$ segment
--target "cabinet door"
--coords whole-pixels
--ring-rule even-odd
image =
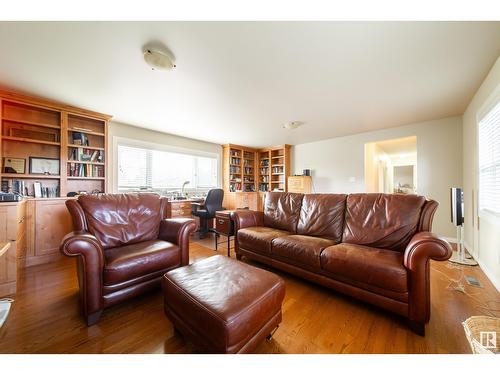
[[[10,247],[4,254],[0,256],[0,297],[1,297],[15,293],[16,289],[16,246],[15,235],[13,238],[11,228],[14,222],[15,225],[15,206],[5,206],[0,208],[0,244],[10,243]]]
[[[236,193],[236,209],[240,208],[244,208],[248,207],[251,210],[256,210],[258,209],[257,198],[258,193],[254,192],[250,193]]]
[[[65,205],[65,200],[61,199],[56,200],[41,200],[36,202],[36,206],[35,253],[36,256],[52,254],[58,253],[60,244],[62,239],[65,235],[73,230],[72,219]]]

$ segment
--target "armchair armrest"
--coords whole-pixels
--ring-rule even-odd
[[[193,213],[197,211],[199,209],[203,209],[205,208],[204,201],[203,203],[197,202],[192,202],[191,204],[191,208]]]
[[[173,243],[180,247],[181,253],[181,264],[185,265],[189,264],[189,235],[194,232],[196,228],[196,224],[195,220],[187,218],[172,218],[170,219],[163,219],[160,223],[159,239]]]
[[[425,266],[428,260],[430,259],[442,261],[449,259],[452,254],[452,246],[445,240],[430,232],[419,232],[413,236],[406,248],[404,255],[404,266],[408,269],[415,270],[419,267]]]
[[[102,271],[104,264],[104,252],[97,238],[86,231],[76,231],[68,233],[63,239],[60,246],[60,250],[64,255],[72,257],[79,256],[83,256],[85,266],[98,269]]]
[[[102,282],[104,263],[104,252],[102,246],[95,236],[86,231],[82,230],[69,233],[63,239],[60,246],[60,251],[65,255],[71,257],[79,257],[78,261],[80,266],[79,273],[82,273],[80,289],[82,306],[83,312],[87,319],[87,324],[92,325],[98,320],[103,308],[102,290],[103,280]]]
[[[263,212],[259,211],[247,210],[239,210],[232,212],[231,216],[234,222],[235,228],[235,234],[239,230],[247,227],[258,226],[264,226],[264,217]]]

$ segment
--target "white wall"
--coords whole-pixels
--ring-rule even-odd
[[[411,136],[417,136],[417,177],[418,193],[440,202],[434,221],[433,231],[441,235],[452,237],[456,237],[456,231],[450,220],[450,208],[449,187],[462,185],[462,118],[458,116],[403,126],[349,136],[334,138],[316,142],[300,144],[293,147],[293,165],[295,173],[300,174],[303,169],[308,168],[312,170],[314,188],[316,192],[348,193],[365,191],[364,170],[364,143]]]
[[[107,162],[108,170],[108,191],[112,192],[116,192],[116,174],[113,169],[118,165],[114,161],[115,153],[113,139],[117,137],[130,139],[135,141],[162,145],[177,148],[210,153],[218,154],[220,162],[222,159],[222,149],[221,145],[178,136],[137,127],[117,122],[110,122],[108,130],[108,146],[109,154]],[[221,180],[221,167],[219,164],[219,180]]]
[[[500,291],[500,219],[481,215],[478,229],[478,213],[477,194],[478,190],[477,167],[477,115],[492,101],[493,97],[500,94],[500,57],[494,65],[468,106],[463,116],[463,151],[464,155],[463,172],[463,180],[465,209],[464,238],[466,247],[479,263],[483,270]]]

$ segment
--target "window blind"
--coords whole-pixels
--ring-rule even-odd
[[[150,149],[118,144],[118,190],[149,189],[172,189],[181,188],[185,181],[190,181],[188,188],[210,188],[217,187],[218,183],[218,166],[217,157],[207,157],[174,152],[170,152],[159,150]]]
[[[485,210],[500,215],[500,101],[479,121],[479,135],[478,139],[479,157],[479,206],[480,210]]]

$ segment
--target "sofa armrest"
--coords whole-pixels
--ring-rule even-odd
[[[258,226],[262,226],[264,225],[263,221],[264,217],[263,212],[259,211],[249,210],[240,210],[232,212],[231,217],[233,219],[235,227],[235,234],[239,230],[247,227]]]
[[[431,259],[441,261],[449,259],[452,254],[452,246],[445,240],[430,232],[419,232],[413,236],[406,248],[404,255],[404,265],[407,269],[416,270],[417,268],[425,266],[428,260]]]
[[[104,251],[100,243],[95,236],[84,230],[69,233],[63,239],[60,246],[61,253],[70,257],[79,257],[81,268],[79,272],[83,273],[82,281],[84,285],[80,285],[80,291],[82,298],[82,307],[84,311],[84,315],[89,319],[89,316],[96,313],[99,314],[103,307],[102,294],[104,259]],[[90,317],[88,324],[93,324]]]
[[[189,264],[189,237],[196,229],[196,223],[194,219],[184,218],[172,218],[170,219],[165,219],[161,220],[160,224],[159,239],[176,244],[181,249],[181,264],[185,265]]]
[[[441,261],[449,259],[452,253],[451,245],[445,240],[430,232],[419,232],[413,236],[406,248],[403,261],[408,273],[408,316],[410,325],[414,331],[421,335],[425,335],[425,323],[429,322],[430,314],[430,274],[429,259]]]

